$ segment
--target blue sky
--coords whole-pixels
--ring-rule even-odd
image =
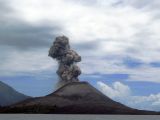
[[[160,4],[159,0],[131,0],[67,0],[29,0],[25,1],[19,0],[0,0],[0,71],[0,80],[10,85],[18,91],[31,96],[41,96],[46,95],[54,91],[58,79],[56,74],[57,65],[56,61],[48,57],[48,51],[55,37],[59,35],[65,35],[69,37],[72,48],[78,52],[82,57],[82,62],[78,64],[82,70],[81,81],[87,81],[105,94],[113,99],[135,108],[150,110],[156,110],[160,111],[160,59],[159,55],[160,51],[160,16]]]

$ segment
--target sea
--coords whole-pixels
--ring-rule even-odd
[[[0,114],[0,120],[160,120],[160,115],[66,115],[60,114],[62,115],[56,114]]]

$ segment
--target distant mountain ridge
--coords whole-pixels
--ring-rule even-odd
[[[114,101],[103,94],[98,90],[86,82],[72,82],[63,86],[54,92],[48,95],[43,97],[31,98],[18,103],[17,104],[6,107],[0,110],[0,113],[42,113],[63,114],[126,114],[143,115],[156,114],[160,114],[160,113],[152,111],[147,111],[134,109],[126,106],[120,103]]]
[[[17,103],[18,102],[22,101],[26,99],[30,98],[30,97],[18,92],[14,89],[8,85],[0,81],[0,106],[6,106]]]

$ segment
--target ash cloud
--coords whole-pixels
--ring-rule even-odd
[[[56,37],[55,41],[54,41],[52,46],[51,47],[49,51],[49,56],[52,57],[52,58],[57,60],[59,65],[57,72],[58,75],[60,79],[59,84],[59,86],[63,85],[70,82],[75,82],[79,81],[78,77],[81,73],[81,72],[80,68],[76,65],[76,63],[81,61],[81,56],[73,50],[70,48],[69,39],[65,36],[58,36],[60,37]]]

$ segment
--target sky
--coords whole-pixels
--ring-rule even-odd
[[[48,56],[48,51],[56,36],[63,35],[67,36],[69,38],[72,49],[76,50],[82,57],[82,62],[78,63],[82,70],[82,74],[80,77],[80,81],[87,81],[106,95],[111,98],[128,106],[140,109],[160,111],[160,55],[160,1],[158,0],[77,0],[8,0],[0,0],[0,81],[1,81],[11,86],[18,91],[27,95],[34,96],[34,97],[46,95],[54,91],[58,78],[56,74],[57,66],[57,62]]]

